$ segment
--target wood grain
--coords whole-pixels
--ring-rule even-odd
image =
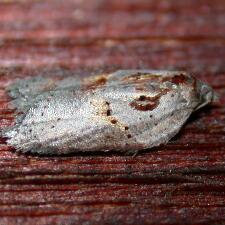
[[[195,76],[211,84],[221,98],[218,102],[195,113],[182,130],[168,145],[145,151],[134,157],[115,153],[75,154],[64,157],[40,157],[36,155],[26,155],[18,154],[0,139],[0,224],[118,224],[225,224],[225,52],[225,2],[221,0],[178,1],[154,0],[92,0],[70,0],[64,1],[51,0],[47,1],[0,1],[0,129],[13,123],[15,111],[10,108],[9,101],[5,88],[16,79],[31,76],[65,76],[76,74],[83,76],[101,71],[112,71],[123,68],[183,69],[194,72]]]

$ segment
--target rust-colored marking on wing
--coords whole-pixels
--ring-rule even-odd
[[[159,104],[160,98],[164,95],[170,90],[168,89],[163,89],[160,93],[155,96],[152,97],[144,95],[141,95],[137,98],[133,100],[130,104],[131,107],[137,109],[135,110],[144,111],[151,111],[155,109]]]

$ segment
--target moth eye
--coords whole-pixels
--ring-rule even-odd
[[[128,130],[130,128],[126,126],[125,125],[125,130]]]
[[[128,133],[127,138],[131,138],[132,137],[130,133],[129,135]]]

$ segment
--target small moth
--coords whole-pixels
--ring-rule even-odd
[[[13,105],[23,114],[17,117],[15,125],[7,129],[2,132],[3,136],[8,138],[7,142],[18,150],[24,152],[29,152],[43,154],[64,154],[75,152],[107,151],[112,150],[127,152],[134,152],[167,143],[173,136],[177,134],[192,112],[213,101],[215,95],[212,88],[183,71],[128,70],[123,70],[112,73],[99,75],[82,79],[71,77],[62,79],[38,77],[18,81],[9,88],[10,95],[14,98]]]

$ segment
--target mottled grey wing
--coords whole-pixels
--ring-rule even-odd
[[[14,100],[10,103],[19,111],[25,112],[36,100],[36,96],[46,92],[57,90],[61,90],[71,88],[79,90],[82,87],[95,85],[95,82],[97,82],[104,76],[100,75],[95,75],[97,76],[92,76],[88,78],[83,79],[77,76],[70,76],[62,79],[61,77],[44,77],[40,76],[23,79],[16,80],[8,89],[9,94]],[[175,74],[180,74],[180,71],[174,72],[167,71],[145,70],[120,70],[113,73],[104,75],[105,80],[104,84],[101,83],[102,86],[114,85],[119,83],[124,80],[124,81],[129,80],[130,77],[145,77],[146,75],[155,76],[171,76]]]
[[[79,85],[66,86],[65,80],[52,91],[43,91],[43,87],[38,89],[39,93],[31,100],[27,99],[25,113],[21,117],[17,118],[16,125],[3,132],[3,136],[8,137],[8,143],[15,147],[15,148],[24,152],[35,152],[43,154],[65,154],[70,152],[85,151],[102,151],[115,150],[128,152],[152,147],[165,143],[176,134],[192,112],[193,111],[212,101],[214,94],[211,88],[207,85],[182,72],[154,71],[149,70],[145,71],[117,71],[116,73],[96,76],[82,80]]]
[[[105,151],[109,150],[128,151],[143,149],[165,143],[178,131],[193,110],[193,106],[191,101],[183,101],[182,93],[172,89],[164,91],[167,87],[156,85],[154,87],[149,83],[144,91],[139,91],[136,84],[125,84],[103,87],[91,91],[61,90],[55,92],[34,104],[28,111],[22,121],[9,131],[5,132],[5,136],[9,138],[8,143],[25,152],[37,152],[43,154],[65,154],[70,152],[83,151]],[[146,107],[149,103],[151,107]]]
[[[28,108],[32,106],[37,96],[43,93],[48,92],[53,90],[71,88],[78,89],[80,88],[81,80],[80,78],[75,76],[73,77],[68,77],[63,79],[59,79],[59,77],[48,77],[36,76],[38,77],[33,77],[29,78],[16,80],[13,84],[8,87],[8,93],[14,100],[10,103],[19,111],[25,112]]]
[[[172,77],[181,75],[181,74],[186,76],[188,74],[184,71],[177,71],[159,70],[150,70],[144,69],[146,70],[119,70],[115,72],[109,74],[108,77],[107,83],[110,84],[119,83],[122,81],[128,82],[132,81],[136,81],[140,79],[144,79],[152,77],[157,77],[161,78],[166,77]]]

